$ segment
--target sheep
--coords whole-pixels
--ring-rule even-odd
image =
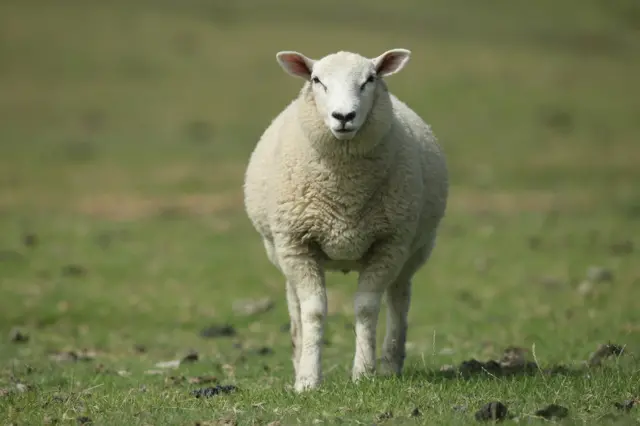
[[[306,80],[299,94],[266,128],[250,156],[245,175],[244,200],[247,215],[262,239],[267,257],[285,278],[295,377],[294,391],[299,392],[318,388],[322,382],[321,349],[327,306],[325,271],[358,272],[358,280],[354,303],[355,327],[355,353],[351,374],[353,382],[376,373],[376,330],[382,298],[386,294],[387,321],[378,374],[401,374],[404,362],[412,277],[430,256],[435,244],[437,230],[445,213],[448,194],[448,172],[444,154],[431,129],[413,110],[388,91],[384,78],[401,71],[412,53],[405,49],[391,49],[372,59],[356,53],[341,51],[316,60],[294,51],[280,51],[275,58],[288,74]]]

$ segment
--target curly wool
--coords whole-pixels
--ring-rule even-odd
[[[377,236],[398,233],[413,240],[410,248],[416,248],[425,239],[434,238],[433,233],[445,211],[448,189],[447,172],[443,154],[430,129],[413,111],[387,91],[386,85],[378,85],[374,106],[365,123],[353,139],[338,142],[327,129],[317,111],[307,82],[297,98],[271,123],[252,154],[246,176],[245,203],[250,218],[259,232],[270,242],[276,232],[289,232],[298,235],[301,243],[315,242],[326,249],[317,253],[327,261],[332,261],[338,269],[358,270],[358,264],[338,265],[349,261],[360,260]],[[343,259],[323,255],[322,251],[345,255]]]

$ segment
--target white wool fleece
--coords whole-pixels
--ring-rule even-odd
[[[384,372],[399,374],[403,367],[412,276],[428,259],[434,245],[438,226],[445,213],[448,191],[448,174],[444,156],[430,128],[416,113],[390,93],[382,78],[400,70],[409,58],[409,51],[395,48],[372,60],[353,53],[339,52],[316,61],[294,52],[281,52],[277,59],[287,72],[306,80],[298,97],[279,114],[262,135],[250,158],[245,181],[245,205],[249,218],[262,237],[268,257],[285,276],[287,300],[290,315],[296,391],[316,388],[321,383],[321,345],[327,306],[324,270],[357,271],[359,275],[354,303],[356,344],[352,376],[354,380],[375,371],[376,327],[382,296],[387,293],[387,327],[382,349],[381,367]]]

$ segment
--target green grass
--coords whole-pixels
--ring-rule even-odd
[[[487,402],[500,399],[519,422],[544,423],[532,417],[539,408],[555,402],[570,409],[566,424],[638,424],[640,407],[622,413],[612,404],[640,396],[640,267],[638,260],[640,225],[640,55],[640,9],[633,0],[500,1],[442,0],[390,2],[379,0],[304,2],[113,1],[109,2],[12,0],[0,2],[0,382],[0,423],[9,424],[73,423],[83,415],[97,424],[188,424],[233,421],[243,424],[336,424],[475,424],[474,412]],[[280,329],[288,320],[282,276],[268,262],[259,239],[243,212],[241,186],[246,161],[263,128],[296,94],[301,81],[288,77],[274,61],[277,50],[298,50],[314,58],[342,48],[374,56],[391,47],[411,48],[414,56],[405,71],[389,79],[390,88],[431,123],[448,155],[452,182],[450,205],[432,261],[415,277],[406,373],[400,378],[377,378],[354,385],[349,380],[354,344],[351,322],[354,276],[330,275],[324,387],[308,395],[293,394],[289,334]],[[542,369],[560,364],[577,366],[568,374],[448,379],[439,368],[466,360],[496,358],[510,345],[528,348]],[[197,400],[189,391],[204,386],[168,377],[211,375],[239,389],[232,394]],[[594,369],[579,366],[600,343],[625,344],[625,353]],[[234,300],[268,296],[275,301],[274,309],[250,318],[233,313]],[[146,374],[158,362],[179,358],[196,349],[200,360],[157,375]],[[596,284],[586,295],[579,287],[591,265],[607,268],[614,280]],[[59,362],[48,357],[51,352],[85,348],[97,352],[91,361]],[[237,336],[204,340],[198,333],[206,326],[229,322],[237,331]],[[29,334],[29,342],[13,343],[6,337],[14,326]],[[37,235],[37,244],[24,245],[26,234]],[[263,357],[254,350],[264,345],[274,350]],[[631,242],[630,252],[611,248]],[[421,417],[409,416],[418,407]]]

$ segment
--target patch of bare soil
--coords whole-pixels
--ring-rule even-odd
[[[223,211],[241,208],[242,204],[242,195],[240,191],[211,194],[194,194],[171,197],[155,197],[131,194],[109,194],[87,195],[76,202],[75,209],[81,214],[114,221],[128,221],[160,216],[170,213],[188,216],[202,216],[215,214]]]

